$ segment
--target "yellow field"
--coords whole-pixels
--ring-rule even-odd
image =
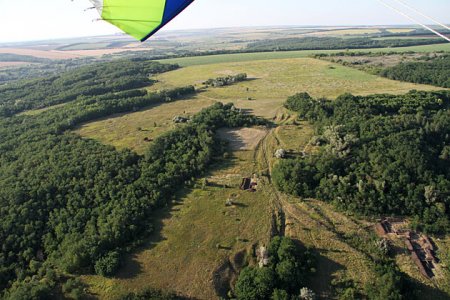
[[[414,31],[414,29],[406,28],[390,28],[392,29],[387,29],[388,32],[395,33],[406,33]]]
[[[362,35],[380,33],[380,29],[370,28],[359,28],[353,29],[352,28],[348,29],[330,30],[329,30],[321,32],[317,32],[307,35],[324,36],[335,36],[354,35]]]

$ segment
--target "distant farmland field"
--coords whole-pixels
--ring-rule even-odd
[[[151,48],[120,48],[102,49],[80,50],[60,51],[62,50],[39,50],[23,48],[0,48],[0,53],[9,53],[21,55],[26,55],[41,58],[53,59],[57,60],[62,59],[71,59],[85,57],[96,57],[108,54],[113,54],[128,51],[148,51],[153,49]]]
[[[314,54],[325,53],[327,54],[341,52],[346,50],[303,50],[301,51],[291,51],[269,52],[246,53],[203,56],[178,58],[162,60],[159,62],[172,63],[177,63],[183,66],[187,66],[211,64],[233,62],[243,62],[261,60],[283,59],[294,58],[303,58],[308,57]],[[441,44],[427,45],[396,48],[381,48],[348,50],[350,52],[406,52],[410,51],[417,52],[428,52],[445,51],[450,52],[450,43]]]

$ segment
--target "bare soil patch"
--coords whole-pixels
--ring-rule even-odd
[[[220,138],[228,142],[230,146],[233,151],[254,150],[262,139],[268,134],[268,130],[264,128],[250,128],[228,129],[223,128],[218,131]]]

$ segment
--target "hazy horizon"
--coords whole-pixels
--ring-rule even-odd
[[[188,9],[164,28],[162,32],[177,30],[193,30],[215,28],[266,27],[296,26],[300,27],[313,26],[321,27],[332,26],[412,26],[411,21],[385,7],[376,0],[344,0],[340,1],[326,0],[311,2],[295,0],[284,0],[282,4],[267,0],[247,0],[243,3],[239,0],[196,0]],[[23,0],[19,3],[0,0],[0,25],[7,30],[0,31],[0,43],[8,43],[62,39],[109,35],[120,33],[118,29],[105,22],[92,21],[99,17],[95,10],[84,11],[93,5],[87,0],[74,1],[46,0],[37,2],[32,0]],[[445,0],[430,0],[425,3],[419,0],[407,0],[409,4],[444,23],[450,23],[450,2]],[[429,23],[425,18],[410,13],[425,23]],[[395,0],[389,0],[394,5]]]
[[[214,30],[224,30],[262,28],[272,29],[281,28],[366,28],[383,28],[381,27],[390,28],[416,28],[420,29],[421,27],[414,24],[393,24],[371,25],[348,25],[345,24],[341,25],[278,25],[256,26],[235,26],[200,28],[172,29],[168,29],[158,32],[153,38],[164,38],[164,35],[179,32],[203,31]],[[44,42],[59,41],[75,39],[84,39],[82,38],[92,39],[106,37],[110,37],[127,38],[133,41],[137,41],[125,33],[119,32],[114,33],[93,35],[86,35],[62,37],[51,38],[10,41],[0,41],[0,45]]]

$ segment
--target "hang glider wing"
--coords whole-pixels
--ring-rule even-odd
[[[192,3],[195,0],[91,0],[100,14],[102,19],[116,26],[126,33],[141,41],[146,40],[162,28]]]

